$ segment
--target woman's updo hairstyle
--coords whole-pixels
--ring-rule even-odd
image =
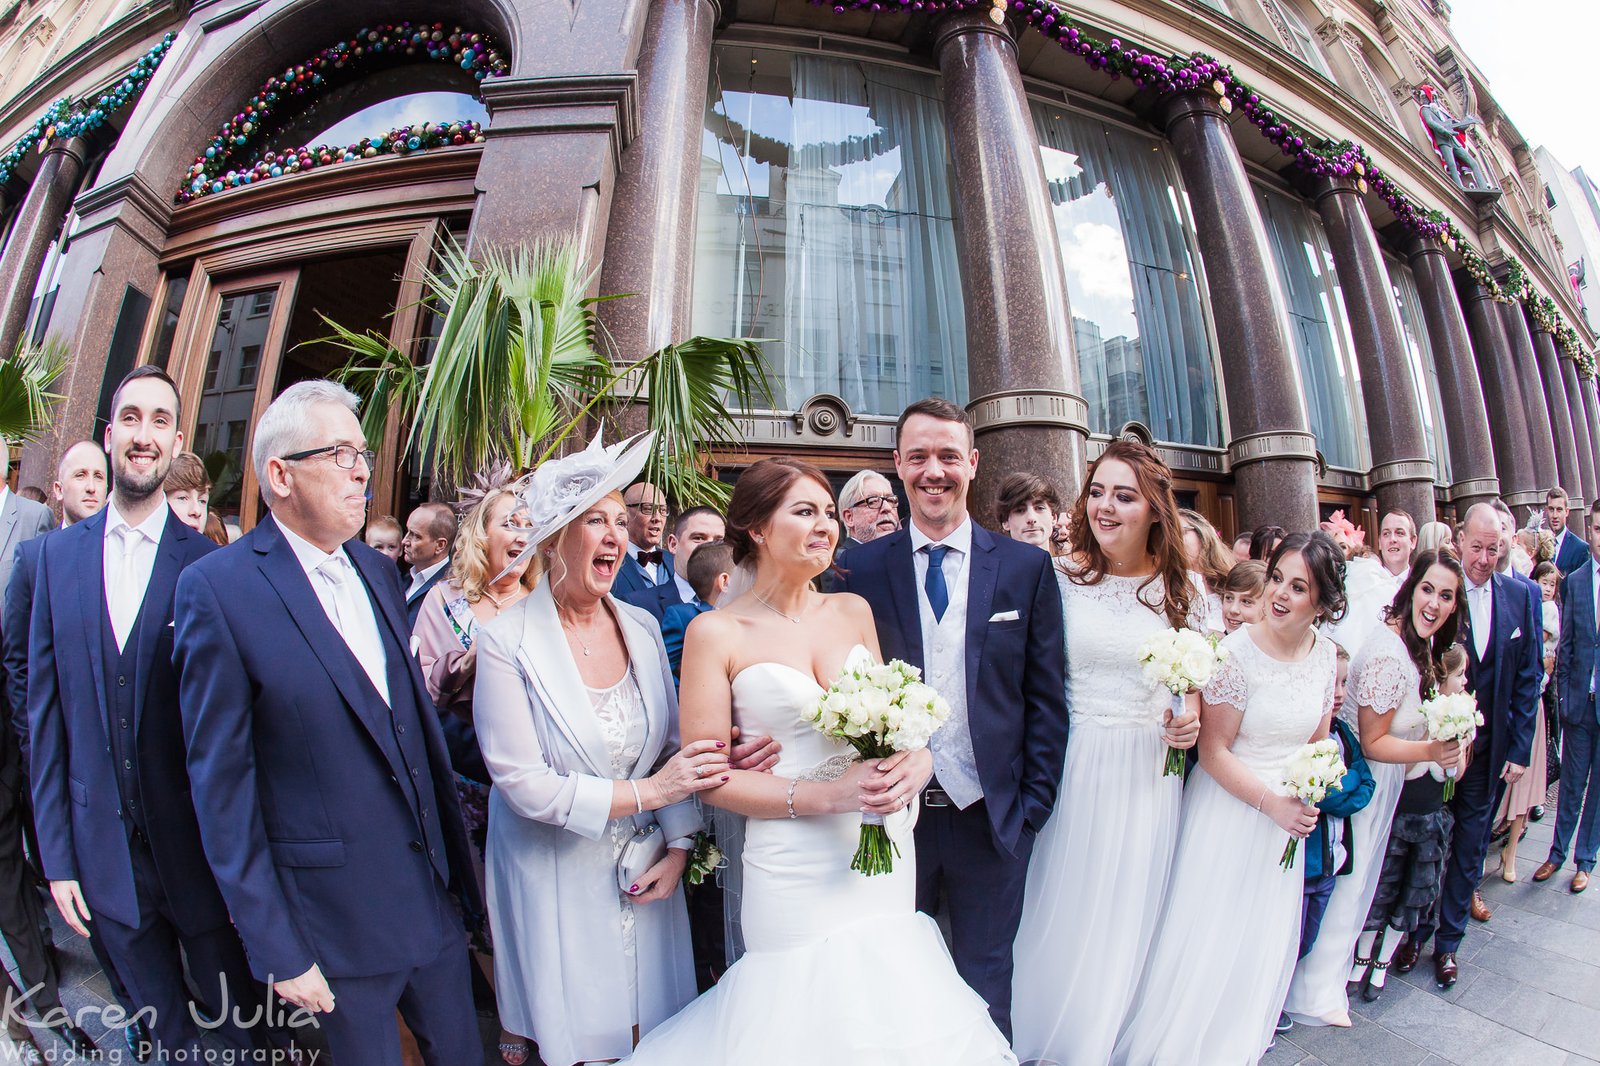
[[[1273,550],[1267,564],[1268,582],[1283,556],[1290,553],[1300,553],[1316,590],[1316,598],[1321,622],[1339,621],[1344,615],[1347,607],[1345,587],[1345,559],[1343,551],[1327,533],[1318,530],[1308,533],[1292,533],[1283,538]]]
[[[833,498],[832,486],[821,469],[805,461],[787,457],[775,457],[755,462],[741,474],[735,486],[727,512],[725,540],[732,547],[734,566],[753,558],[756,551],[753,531],[765,525],[775,514],[795,482],[808,477],[824,488],[829,498]]]

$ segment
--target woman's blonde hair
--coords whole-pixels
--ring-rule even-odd
[[[1234,567],[1235,559],[1230,546],[1223,542],[1215,528],[1205,516],[1192,509],[1182,508],[1178,513],[1185,529],[1194,532],[1201,542],[1199,557],[1192,561],[1193,568],[1201,575],[1208,592],[1219,595],[1229,573]]]
[[[486,586],[498,575],[489,572],[487,549],[487,529],[490,514],[500,499],[514,495],[510,487],[501,487],[487,492],[463,517],[453,547],[450,577],[470,603],[476,603],[483,598]],[[536,554],[521,578],[522,587],[531,590],[538,583],[539,571]]]
[[[550,563],[554,560],[547,561],[544,554],[548,550],[557,555],[564,539],[575,526],[578,520],[604,500],[612,500],[625,509],[627,505],[621,490],[614,490],[589,504],[583,511],[574,513],[572,519],[538,545],[534,553],[534,558],[525,577],[526,582],[530,574],[533,576],[527,587],[532,588],[545,573],[550,572],[552,583],[559,579]]]

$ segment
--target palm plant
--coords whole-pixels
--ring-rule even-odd
[[[527,470],[556,453],[583,428],[584,421],[615,403],[642,400],[657,442],[645,474],[681,502],[726,504],[729,488],[705,473],[699,459],[702,440],[736,438],[735,409],[772,401],[771,386],[760,356],[759,340],[697,337],[668,346],[631,363],[615,364],[602,353],[595,304],[614,297],[586,297],[596,275],[580,268],[577,248],[571,241],[551,241],[510,249],[490,248],[474,259],[452,241],[441,248],[439,268],[425,279],[425,302],[439,317],[432,360],[421,366],[377,332],[356,333],[323,316],[334,335],[321,340],[351,352],[349,360],[336,376],[363,399],[363,429],[369,441],[381,440],[391,416],[412,424],[404,451],[430,456],[442,476],[457,484],[497,459]]]
[[[49,390],[65,369],[68,353],[66,345],[52,336],[39,345],[21,341],[12,357],[0,361],[0,436],[14,442],[33,441],[48,428],[51,410],[63,397]]]

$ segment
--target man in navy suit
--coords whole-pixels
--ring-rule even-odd
[[[186,571],[178,585],[176,649],[190,776],[204,847],[258,978],[273,980],[279,996],[315,1013],[338,1066],[400,1066],[401,1051],[394,1013],[399,1009],[429,1066],[457,1066],[483,1057],[471,992],[460,907],[473,916],[482,912],[440,723],[412,655],[398,574],[392,562],[356,539],[364,521],[371,462],[351,392],[331,382],[312,380],[295,383],[274,401],[256,426],[251,459],[272,514],[240,541]]]
[[[413,510],[407,519],[402,545],[403,558],[410,567],[405,592],[405,603],[408,622],[414,628],[423,601],[429,590],[448,573],[450,561],[449,553],[457,531],[456,515],[443,503],[424,503]]]
[[[948,699],[954,713],[932,740],[935,776],[926,790],[916,831],[918,908],[933,914],[943,896],[952,934],[952,952],[959,975],[985,999],[997,1027],[1011,1037],[1012,947],[1021,917],[1027,866],[1035,836],[1051,814],[1063,771],[1069,719],[1062,601],[1048,554],[1036,547],[995,535],[970,520],[966,494],[977,469],[978,454],[964,410],[949,401],[928,399],[909,406],[898,421],[895,463],[910,502],[910,526],[851,549],[841,589],[863,596],[873,608],[882,654],[924,668],[926,681]]]
[[[219,890],[205,862],[186,772],[177,675],[172,665],[174,591],[181,572],[217,547],[178,520],[167,505],[161,484],[182,441],[178,392],[170,377],[155,367],[140,367],[125,377],[114,394],[106,441],[114,474],[114,496],[103,511],[40,541],[31,614],[27,691],[34,807],[43,869],[62,915],[74,930],[98,940],[137,1009],[147,1012],[155,1040],[173,1060],[199,1061],[199,1031],[185,986],[185,959],[212,1014],[259,999]],[[252,1046],[231,1009],[217,1033],[235,1051]]]
[[[1529,765],[1542,676],[1542,631],[1540,598],[1536,586],[1495,570],[1506,543],[1502,522],[1491,504],[1475,504],[1469,509],[1457,535],[1456,545],[1466,576],[1462,638],[1469,656],[1468,684],[1486,721],[1474,739],[1471,761],[1457,785],[1452,805],[1455,825],[1438,906],[1434,961],[1437,984],[1452,987],[1459,976],[1455,955],[1463,936],[1474,892],[1481,879],[1493,818],[1505,786],[1517,782]],[[1424,924],[1411,940],[1418,949],[1435,931]]]
[[[725,519],[719,511],[709,506],[698,506],[682,511],[674,520],[672,533],[667,536],[665,557],[672,568],[672,579],[666,583],[646,587],[623,595],[624,601],[646,609],[661,624],[669,607],[697,602],[697,596],[688,574],[690,556],[701,545],[723,541],[725,533]]]
[[[1589,548],[1581,536],[1571,533],[1567,528],[1570,503],[1567,493],[1558,486],[1547,490],[1544,517],[1546,526],[1556,538],[1555,550],[1553,560],[1564,575],[1569,575],[1588,561],[1590,557]]]
[[[665,494],[657,487],[647,482],[639,482],[625,489],[624,499],[627,510],[628,535],[627,556],[620,564],[613,585],[613,596],[622,599],[647,588],[672,584],[674,564],[671,554],[663,549],[661,539],[666,527],[668,508]]]
[[[1557,819],[1549,858],[1532,875],[1536,882],[1546,881],[1564,865],[1575,831],[1577,835],[1576,870],[1570,889],[1574,894],[1586,890],[1600,851],[1600,750],[1600,708],[1596,694],[1596,676],[1600,658],[1600,622],[1597,618],[1597,595],[1600,591],[1600,499],[1590,507],[1590,557],[1563,580],[1561,627],[1555,674],[1562,726],[1561,781]]]

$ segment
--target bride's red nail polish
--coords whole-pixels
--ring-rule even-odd
[[[721,749],[725,747],[725,743],[717,740],[716,745],[716,749]]]

